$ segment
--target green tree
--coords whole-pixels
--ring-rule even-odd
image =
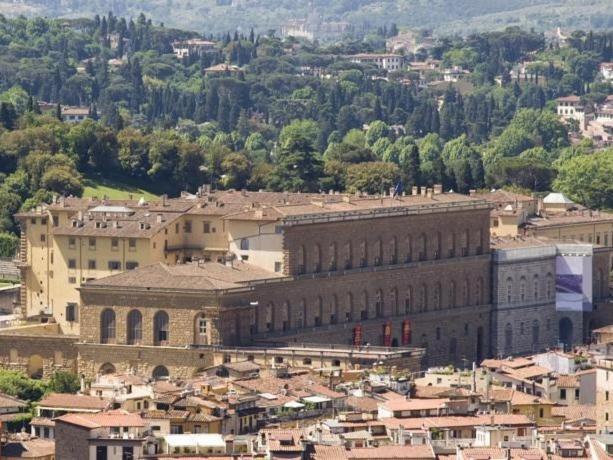
[[[47,169],[41,179],[41,186],[45,189],[61,195],[67,195],[80,196],[83,192],[83,187],[80,175],[74,169],[63,166],[54,166]]]
[[[358,164],[352,164],[347,167],[346,180],[346,192],[353,193],[360,191],[375,194],[386,192],[397,184],[400,177],[400,172],[399,168],[396,164],[387,162],[366,162]]]
[[[221,169],[224,176],[223,181],[224,188],[229,188],[240,189],[245,188],[251,172],[251,163],[245,155],[241,153],[231,153],[224,157],[221,163]]]
[[[0,393],[4,393],[26,401],[38,401],[44,394],[46,390],[46,384],[42,381],[29,378],[24,374],[16,371],[0,370]]]
[[[1,232],[0,235],[0,257],[7,258],[12,258],[16,253],[19,242],[19,238],[15,235],[11,233]]]
[[[509,158],[500,158],[492,164],[488,166],[486,181],[488,187],[501,187],[510,185],[526,189],[537,191],[542,191],[549,190],[553,179],[555,175],[555,171],[550,164],[537,160],[518,157],[513,157]]]
[[[80,389],[80,380],[78,375],[73,373],[60,371],[56,371],[50,378],[48,383],[48,387],[49,391],[57,393],[67,393],[76,394]]]
[[[389,126],[384,122],[380,120],[376,120],[371,123],[366,134],[366,141],[369,146],[373,146],[379,139],[386,138],[388,137],[390,133]]]
[[[411,144],[404,147],[401,151],[399,157],[399,164],[403,177],[404,185],[408,188],[421,183],[420,156],[418,148],[416,144]]]
[[[613,164],[613,149],[607,149],[588,155],[576,156],[558,166],[558,175],[553,185],[554,189],[567,194],[571,199],[593,208],[613,208]]]

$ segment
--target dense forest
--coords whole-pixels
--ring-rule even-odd
[[[427,55],[414,58],[440,60],[444,67],[460,66],[469,73],[463,84],[423,85],[411,70],[387,73],[374,66],[354,63],[343,56],[359,52],[381,51],[385,38],[398,32],[395,26],[379,28],[377,36],[366,40],[350,40],[327,46],[277,38],[274,34],[228,33],[205,37],[217,41],[213,51],[178,59],[173,53],[172,42],[195,37],[193,33],[154,25],[143,14],[134,20],[109,15],[71,21],[0,17],[0,232],[0,250],[16,227],[11,214],[51,199],[54,194],[81,195],[85,178],[110,177],[159,193],[175,194],[210,182],[214,188],[365,192],[378,194],[392,187],[443,183],[446,190],[460,191],[504,186],[539,192],[554,188],[587,205],[602,208],[613,208],[613,150],[597,150],[590,141],[570,142],[575,128],[562,122],[555,113],[555,97],[578,94],[586,101],[598,101],[613,93],[610,83],[600,81],[597,66],[613,57],[613,33],[575,32],[563,48],[546,42],[542,34],[515,29],[440,39]],[[80,123],[62,121],[61,106],[87,106],[90,118]],[[514,77],[513,68],[528,58],[529,77]],[[206,70],[220,63],[229,64],[223,72]]]
[[[5,14],[56,17],[85,17],[112,11],[119,16],[136,17],[141,11],[153,18],[156,23],[163,22],[168,26],[175,26],[210,33],[220,33],[230,30],[247,30],[254,28],[260,32],[277,29],[288,20],[308,18],[311,22],[328,21],[345,21],[351,24],[353,33],[360,35],[396,20],[407,27],[430,27],[440,34],[458,33],[462,35],[477,31],[496,30],[509,26],[515,26],[542,31],[558,27],[580,29],[613,27],[613,17],[609,0],[482,0],[312,0],[303,2],[292,0],[54,0],[22,0],[18,2],[0,0],[0,10]]]

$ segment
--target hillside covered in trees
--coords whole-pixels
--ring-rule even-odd
[[[111,11],[118,16],[137,17],[142,11],[158,23],[209,33],[222,33],[228,30],[247,30],[254,28],[260,32],[277,29],[288,20],[309,18],[327,21],[348,21],[359,34],[395,21],[409,27],[428,27],[442,34],[457,33],[463,35],[476,31],[493,30],[513,25],[542,31],[559,27],[578,29],[613,27],[613,17],[608,0],[501,0],[316,0],[302,2],[291,0],[151,0],[144,1],[116,0],[25,0],[18,2],[3,0],[0,4],[0,11],[7,15],[19,15],[61,17],[80,17],[101,14]]]
[[[134,20],[109,15],[71,21],[0,17],[0,231],[6,234],[17,231],[11,214],[51,199],[54,194],[81,195],[85,178],[109,178],[159,193],[177,194],[209,182],[214,187],[326,192],[333,190],[379,193],[393,187],[443,183],[445,188],[461,192],[488,187],[514,187],[541,193],[554,188],[591,207],[613,208],[613,150],[598,150],[589,140],[573,141],[575,127],[563,123],[554,111],[556,97],[577,94],[585,101],[603,101],[613,88],[599,77],[598,63],[613,59],[613,34],[576,32],[563,48],[546,43],[543,35],[514,28],[459,38],[441,38],[423,59],[437,59],[443,67],[461,66],[468,74],[462,83],[425,84],[414,71],[386,72],[372,65],[355,63],[346,57],[355,53],[380,51],[392,27],[381,29],[375,38],[323,46],[248,32],[221,34],[211,51],[179,58],[173,53],[173,42],[195,37],[193,33],[153,25],[143,14]],[[62,118],[62,106],[87,107],[89,119],[73,124]],[[513,68],[529,58],[527,77],[513,77]]]

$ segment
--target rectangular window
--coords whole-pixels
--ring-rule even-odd
[[[58,227],[59,225],[59,216],[53,216],[52,219],[53,225],[54,227]]]
[[[117,261],[110,261],[109,260],[108,265],[109,270],[120,270],[121,268],[121,262]]]
[[[179,232],[179,223],[176,223],[175,226],[175,233],[178,234]]]
[[[68,303],[66,307],[66,321],[71,322],[76,322],[77,320],[77,304],[75,303]]]
[[[119,245],[119,241],[118,238],[112,238],[111,241],[111,249],[114,250],[118,250]]]
[[[92,259],[88,260],[88,269],[91,270],[95,270],[96,268],[96,260]]]
[[[96,239],[94,238],[89,238],[89,249],[91,250],[95,250],[96,246]]]
[[[275,233],[277,234],[281,234],[283,231],[283,226],[279,225],[276,225],[275,228]]]
[[[138,262],[132,261],[127,261],[126,264],[126,268],[127,270],[131,270],[135,269],[139,266]]]
[[[210,233],[210,223],[208,222],[203,222],[203,233],[207,234]]]
[[[560,399],[562,400],[566,400],[566,389],[560,389]]]
[[[200,318],[199,321],[198,325],[199,327],[199,334],[202,335],[206,335],[207,331],[207,320],[204,318]]]
[[[136,239],[134,238],[130,238],[129,241],[129,249],[130,251],[134,251],[136,248]]]
[[[34,217],[31,218],[31,223],[32,225],[36,225],[37,221],[38,220]]]
[[[282,263],[280,262],[275,262],[274,265],[274,271],[276,272],[280,272],[282,267]]]
[[[184,225],[184,229],[185,233],[191,233],[192,229],[192,222],[190,221],[185,221]]]
[[[68,268],[71,269],[76,269],[76,259],[69,259],[68,262]]]
[[[74,237],[69,237],[68,239],[68,243],[69,249],[74,249],[76,246],[76,238]]]
[[[41,225],[46,225],[47,223],[47,219],[48,218],[44,217],[42,218],[41,219]]]
[[[69,277],[68,279],[68,283],[71,284],[76,284],[76,277]]]
[[[40,240],[42,243],[46,242],[46,235],[44,234],[40,234]]]

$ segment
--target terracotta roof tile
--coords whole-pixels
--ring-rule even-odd
[[[90,410],[97,410],[101,411],[107,408],[110,403],[109,401],[98,397],[78,394],[56,393],[51,393],[45,397],[39,402],[39,406],[54,408],[79,409]]]

